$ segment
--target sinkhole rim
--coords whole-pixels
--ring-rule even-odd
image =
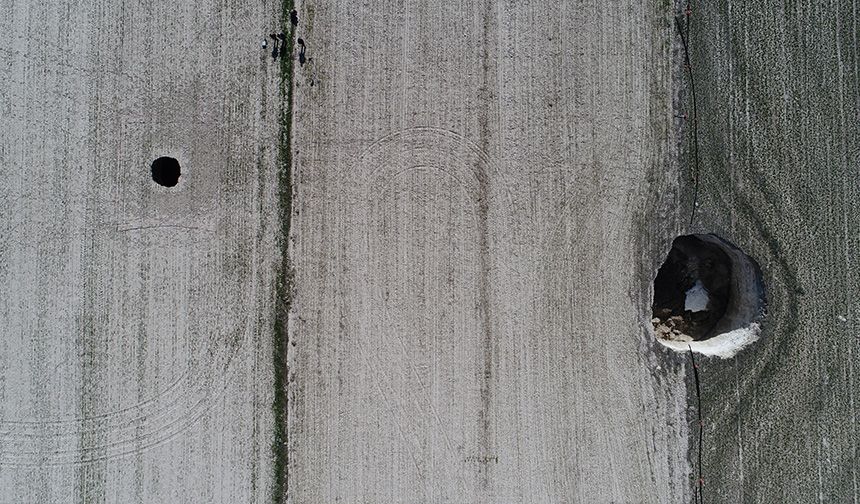
[[[676,236],[654,276],[651,285],[650,321],[646,324],[651,334],[660,344],[678,352],[687,352],[691,350],[704,355],[725,358],[733,357],[743,349],[759,339],[762,321],[766,310],[765,288],[761,268],[754,259],[732,243],[713,233],[692,233]],[[662,338],[657,334],[660,330],[655,320],[656,281],[660,271],[669,260],[678,240],[691,238],[701,241],[706,247],[717,248],[724,253],[730,262],[729,296],[726,302],[725,310],[703,338],[692,341],[680,341]]]

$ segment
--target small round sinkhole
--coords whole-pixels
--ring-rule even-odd
[[[654,296],[652,306],[652,323],[657,340],[671,348],[681,351],[692,349],[701,353],[729,358],[757,339],[760,331],[760,321],[764,314],[765,302],[761,271],[754,260],[735,246],[713,234],[695,234],[676,237],[665,261],[658,271],[654,283]]]
[[[181,174],[179,162],[175,158],[169,157],[159,157],[152,162],[151,169],[153,181],[164,187],[172,187],[177,185]]]

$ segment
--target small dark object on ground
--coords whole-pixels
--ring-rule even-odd
[[[274,42],[274,45],[272,49],[271,56],[273,60],[276,60],[279,54],[278,45],[278,35],[274,33],[270,33],[269,36]],[[264,41],[263,48],[264,46],[265,49],[266,45]]]
[[[297,38],[297,42],[300,48],[299,51],[299,55],[298,59],[299,59],[300,66],[303,66],[306,61],[306,57],[305,54],[306,50],[306,46],[302,38]]]
[[[290,21],[293,26],[297,26],[298,22],[298,19],[297,12],[294,8],[290,13]]]

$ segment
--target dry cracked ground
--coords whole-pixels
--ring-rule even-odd
[[[688,7],[665,2],[399,1],[253,1],[0,0],[0,415],[0,503],[693,503],[701,470],[706,503],[859,502],[857,373],[860,369],[860,212],[860,75],[857,2],[711,2],[689,6],[690,78],[674,19]],[[650,328],[653,278],[676,235],[711,231],[738,245],[759,262],[766,282],[768,310],[760,340],[731,359],[698,357],[704,423],[701,452],[690,356],[660,346]],[[161,187],[151,177],[149,163],[163,155],[177,159],[183,171],[176,187]],[[695,218],[690,222],[696,179],[699,189]]]

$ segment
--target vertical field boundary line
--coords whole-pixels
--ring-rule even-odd
[[[278,216],[280,227],[277,245],[280,250],[280,261],[276,264],[275,281],[275,310],[273,338],[273,379],[274,394],[272,403],[274,424],[272,447],[273,463],[273,477],[272,500],[273,504],[284,504],[287,500],[289,476],[288,471],[289,454],[288,411],[288,378],[289,374],[287,354],[289,346],[288,323],[292,292],[292,268],[289,252],[289,241],[292,211],[292,131],[293,109],[293,74],[294,30],[289,16],[294,7],[294,0],[281,0],[280,28],[287,36],[280,54],[279,81],[279,130],[277,164],[278,202]]]

